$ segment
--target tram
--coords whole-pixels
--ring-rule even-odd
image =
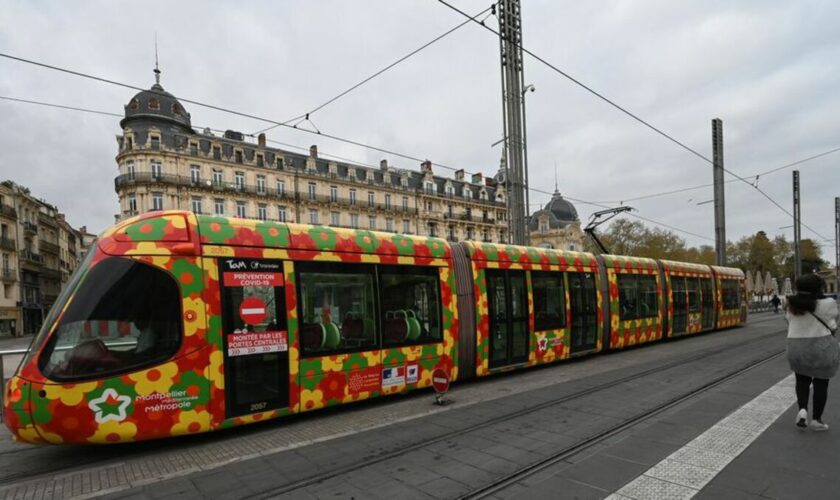
[[[451,243],[436,238],[201,215],[176,210],[143,214],[115,225],[101,236],[61,294],[14,376],[5,384],[4,419],[16,440],[34,443],[118,443],[205,432],[431,386],[433,370],[443,368],[453,380],[463,380],[676,337],[742,325],[746,320],[744,277],[741,270],[668,261],[473,242]]]

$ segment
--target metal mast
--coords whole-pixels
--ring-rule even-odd
[[[510,243],[524,246],[527,242],[526,177],[524,155],[524,130],[523,126],[524,108],[524,99],[522,90],[524,86],[522,40],[520,9],[520,0],[499,0],[498,9],[502,79],[504,142],[507,174],[509,225]]]
[[[800,215],[800,186],[799,171],[794,169],[793,174],[793,199],[794,231],[794,281],[800,277],[802,264],[801,263],[801,229],[800,224],[801,220]]]
[[[840,197],[835,197],[835,244],[836,248],[835,265],[835,286],[836,298],[840,298]]]
[[[716,264],[719,266],[726,266],[725,204],[724,193],[724,173],[722,121],[718,118],[714,118],[712,122],[713,162],[714,204]]]

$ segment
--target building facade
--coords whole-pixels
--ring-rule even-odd
[[[35,333],[39,330],[45,315],[56,301],[61,290],[79,263],[79,236],[54,206],[32,196],[28,189],[11,181],[0,182],[0,277],[2,281],[2,294],[0,298],[0,337]]]
[[[530,245],[563,250],[583,251],[583,234],[576,209],[569,201],[563,198],[556,190],[551,199],[543,209],[532,214],[529,220]]]
[[[456,241],[464,239],[503,242],[509,238],[505,186],[478,173],[468,178],[459,170],[451,179],[434,175],[430,161],[422,162],[419,171],[396,168],[383,159],[378,169],[320,157],[317,146],[312,146],[307,155],[269,147],[263,133],[253,143],[241,133],[230,130],[220,135],[208,129],[199,132],[192,128],[190,116],[174,96],[163,89],[158,80],[150,89],[134,96],[125,107],[125,118],[121,120],[122,133],[117,136],[118,152],[116,159],[118,173],[115,182],[120,208],[117,220],[154,210],[171,209],[190,210],[197,213],[376,230],[408,234],[434,235]]]

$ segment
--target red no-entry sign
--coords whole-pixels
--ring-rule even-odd
[[[264,321],[267,316],[267,308],[265,303],[258,297],[253,296],[245,298],[241,303],[239,310],[240,316],[243,322],[249,325],[256,325]]]
[[[438,394],[442,394],[447,392],[450,384],[450,380],[449,375],[446,371],[440,368],[436,368],[433,372],[432,377],[432,384],[434,389]]]

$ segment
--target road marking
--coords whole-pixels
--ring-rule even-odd
[[[733,460],[749,446],[792,405],[795,381],[794,376],[790,375],[717,423],[699,436],[608,497],[607,500],[646,499],[652,498],[691,499]]]

